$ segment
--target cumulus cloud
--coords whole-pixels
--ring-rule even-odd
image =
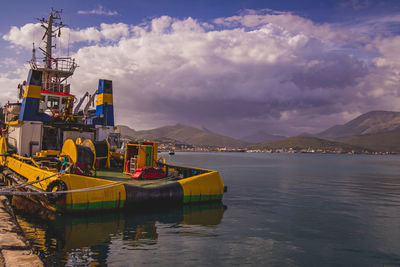
[[[80,10],[76,13],[83,15],[91,14],[98,15],[104,15],[111,16],[118,15],[118,13],[117,11],[113,11],[107,10],[101,5],[98,6],[98,7],[92,10],[87,11],[81,10]]]
[[[238,16],[215,19],[213,23],[204,23],[192,18],[178,19],[166,16],[160,17],[139,25],[115,24],[102,24],[98,27],[79,29],[68,29],[71,41],[82,43],[73,55],[80,66],[71,80],[75,92],[94,91],[99,78],[112,79],[114,84],[116,114],[117,122],[129,125],[137,129],[162,126],[167,124],[180,122],[195,125],[201,124],[223,133],[238,136],[250,131],[262,129],[272,133],[289,135],[304,132],[315,132],[358,115],[371,109],[389,109],[397,106],[399,67],[397,58],[400,39],[392,37],[366,38],[367,42],[352,33],[351,29],[342,29],[337,25],[319,24],[290,13],[274,12],[270,10],[256,11],[247,10]],[[21,37],[36,31],[33,25],[28,24],[20,28],[14,27],[2,38],[15,45],[28,47]],[[375,54],[364,57],[357,53],[349,52],[348,47],[356,47],[364,53],[373,50]]]
[[[30,23],[20,27],[12,26],[9,32],[1,37],[3,38],[3,39],[10,42],[13,46],[18,46],[27,48],[31,48],[32,47],[32,43],[31,42],[27,42],[27,40],[31,40],[36,43],[40,42],[43,34],[43,30],[40,25],[39,23],[35,24]]]
[[[3,105],[9,101],[14,103],[17,98],[17,85],[21,83],[22,83],[22,81],[26,79],[29,68],[28,64],[25,64],[21,66],[15,66],[15,68],[14,69],[4,73],[0,73],[0,88],[2,88],[2,93],[0,99],[0,104]],[[5,59],[7,60],[5,61],[13,64],[16,63],[9,59]]]
[[[60,37],[55,40],[65,45],[83,42],[88,43],[98,43],[102,41],[110,42],[117,41],[124,37],[128,36],[130,32],[130,26],[122,23],[107,24],[103,23],[98,27],[90,27],[82,29],[78,29],[62,28]],[[3,39],[10,42],[12,45],[27,48],[32,48],[32,43],[25,40],[32,40],[37,45],[44,45],[44,33],[40,23],[35,24],[27,24],[21,27],[13,26],[7,34],[3,35]]]
[[[326,41],[331,40],[345,39],[348,37],[340,31],[333,30],[331,25],[327,24],[316,24],[310,20],[288,12],[279,12],[268,9],[261,10],[244,10],[241,15],[214,19],[215,24],[233,28],[240,27],[253,28],[262,26],[270,23],[278,27],[280,27],[292,33],[302,33],[308,36],[312,36]]]

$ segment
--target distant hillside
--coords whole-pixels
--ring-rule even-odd
[[[174,140],[188,144],[197,145],[202,145],[226,147],[245,147],[248,143],[229,137],[221,135],[214,133],[203,127],[194,127],[181,124],[170,126],[166,126],[149,130],[135,131],[131,129],[129,136],[138,139],[138,138],[152,140],[163,138]],[[128,132],[125,126],[120,128],[126,133]]]
[[[312,134],[307,132],[303,132],[297,135],[298,136],[314,136],[315,138],[315,134]]]
[[[137,133],[136,132],[135,130],[130,128],[130,127],[122,125],[117,125],[117,129],[116,131],[120,133],[121,133],[122,136],[133,136]]]
[[[287,138],[286,136],[276,135],[270,134],[263,131],[259,131],[249,135],[245,136],[239,139],[251,143],[259,143],[264,142],[277,140]]]
[[[380,111],[372,111],[362,115],[351,121],[343,125],[337,125],[330,128],[316,135],[318,137],[331,140],[338,140],[346,138],[355,135],[376,134],[376,133],[392,131],[400,127],[400,112]]]
[[[363,135],[358,135],[345,138],[340,141],[347,143],[352,145],[364,147],[371,150],[382,152],[395,152],[400,153],[400,130],[389,131],[380,133]]]
[[[321,149],[319,150],[332,151],[339,151],[348,152],[352,151],[361,152],[363,148],[347,144],[340,142],[326,140],[314,137],[306,136],[295,136],[297,137],[292,137],[284,139],[269,142],[265,142],[258,144],[250,146],[251,149],[278,149],[283,148],[287,149],[291,148],[297,150],[308,149],[308,148],[316,150]]]
[[[260,132],[244,137],[243,141],[214,133],[203,127],[195,127],[179,124],[171,126],[167,126],[149,130],[136,131],[126,126],[121,125],[117,126],[119,132],[124,136],[128,136],[137,139],[159,140],[165,142],[180,142],[200,146],[198,145],[214,146],[234,148],[242,148],[247,146],[253,142],[262,141],[249,147],[253,149],[265,148],[276,149],[283,148],[304,149],[312,148],[317,149],[328,150],[332,148],[337,150],[350,151],[352,150],[359,151],[363,149],[361,147],[380,152],[400,152],[400,112],[382,111],[371,111],[360,116],[342,125],[336,125],[314,136],[300,136],[289,138],[269,134],[264,132]]]

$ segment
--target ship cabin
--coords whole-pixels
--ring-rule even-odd
[[[50,116],[56,116],[61,112],[65,111],[68,105],[69,98],[70,99],[74,100],[75,96],[74,95],[64,92],[42,90],[41,93],[41,99],[39,109],[40,112],[46,113]]]

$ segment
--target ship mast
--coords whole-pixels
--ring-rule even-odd
[[[47,35],[45,59],[45,68],[51,69],[51,65],[52,49],[52,38],[56,36],[54,35],[53,34],[53,28],[52,30],[53,25],[53,21],[54,17],[53,14],[54,10],[53,9],[50,13],[48,21],[48,25],[46,29],[45,36]],[[58,13],[56,13],[56,18],[60,18]],[[42,20],[42,27],[45,22],[46,21]],[[60,28],[62,26],[62,22],[61,21],[61,25]]]
[[[48,91],[62,92],[69,93],[69,84],[67,84],[67,78],[72,76],[77,66],[73,58],[67,57],[54,57],[52,53],[52,48],[56,48],[55,43],[53,46],[53,39],[61,36],[61,28],[67,26],[61,20],[62,9],[60,11],[52,9],[49,15],[48,19],[42,18],[37,20],[41,21],[41,25],[45,30],[42,40],[45,40],[46,45],[45,50],[39,47],[44,56],[44,65],[41,67],[36,64],[36,59],[31,61],[31,68],[42,71],[43,73],[42,80],[43,90]]]

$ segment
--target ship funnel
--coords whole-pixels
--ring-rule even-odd
[[[31,69],[29,72],[27,81],[23,97],[19,118],[20,121],[49,121],[49,116],[45,114],[38,114],[40,104],[42,84],[42,72],[40,71]]]
[[[110,126],[114,126],[114,120],[113,101],[113,97],[112,80],[106,80],[100,79],[97,93],[96,106],[96,116],[93,120],[93,124],[98,125]]]

